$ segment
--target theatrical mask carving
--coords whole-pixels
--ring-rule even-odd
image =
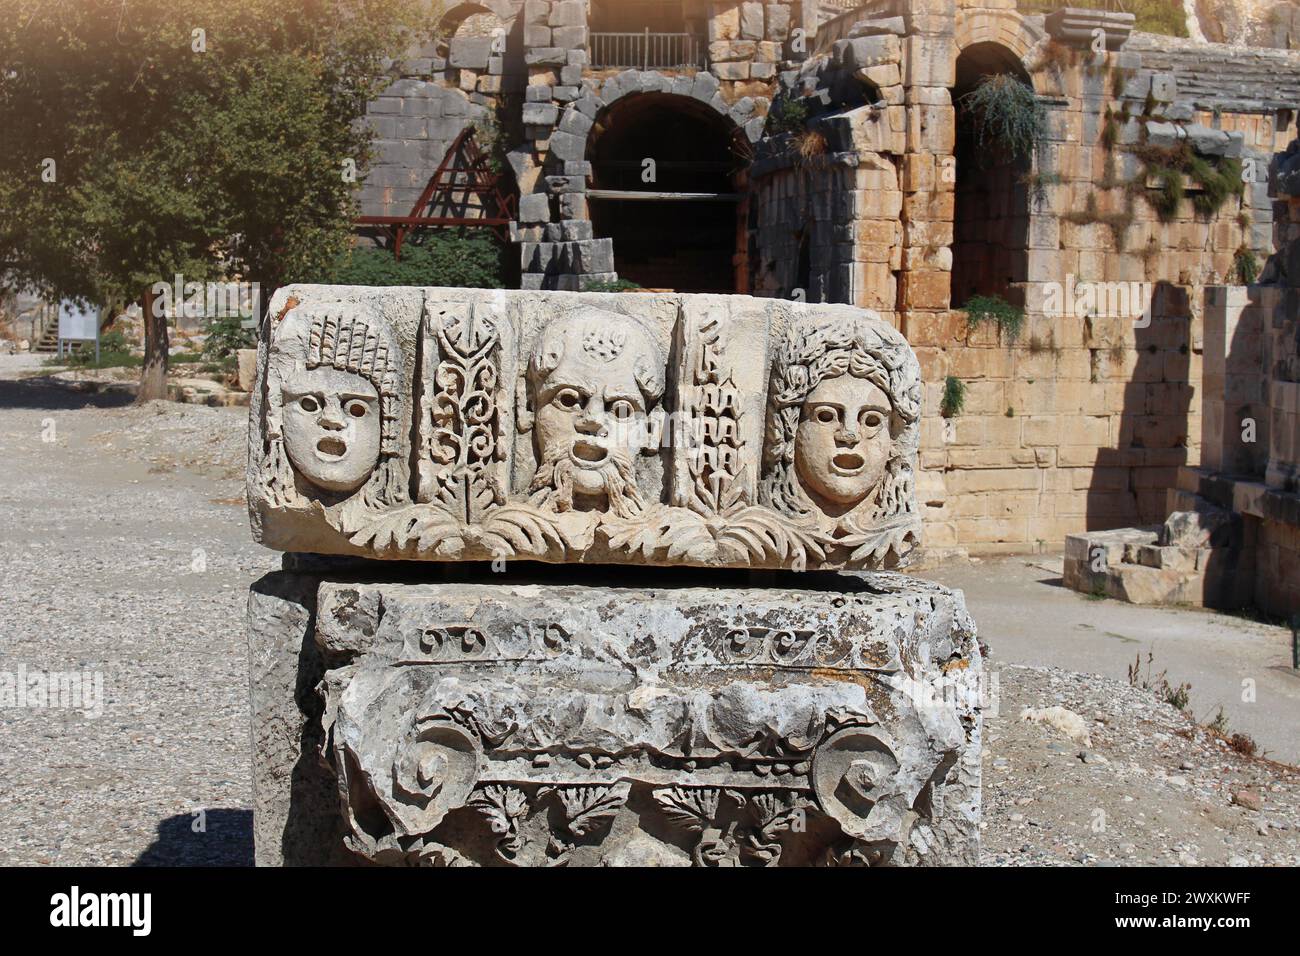
[[[400,355],[387,332],[362,309],[341,305],[296,309],[287,313],[275,331],[268,373],[268,431],[267,478],[286,502],[301,497],[347,498],[365,489],[375,502],[391,501],[401,497],[397,461],[401,453],[397,402]]]
[[[664,413],[659,404],[665,389],[664,355],[648,331],[632,318],[594,309],[553,318],[542,330],[530,354],[527,372],[527,402],[531,413],[538,467],[529,491],[533,501],[557,511],[578,510],[608,512],[624,518],[642,513],[647,505],[635,480],[635,456],[658,449]],[[522,425],[529,412],[521,410]]]
[[[777,353],[772,375],[765,475],[761,494],[762,502],[791,517],[810,518],[826,526],[863,531],[915,511],[912,486],[914,462],[919,435],[920,377],[915,357],[899,333],[876,321],[836,318],[794,323],[787,331]]]
[[[378,391],[372,383],[357,373],[330,367],[319,366],[301,371],[283,385],[285,446],[291,462],[299,473],[317,487],[337,493],[352,493],[362,486],[378,462],[381,440],[381,428]]]

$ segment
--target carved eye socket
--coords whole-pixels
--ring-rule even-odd
[[[369,410],[367,403],[359,399],[353,399],[346,404],[345,408],[348,415],[355,418],[363,418],[368,414]]]
[[[299,405],[302,410],[311,413],[317,412],[320,408],[320,402],[314,397],[309,395],[302,397],[299,401]]]
[[[554,399],[554,404],[567,410],[574,410],[582,406],[581,397],[577,391],[573,389],[566,388],[557,393]]]
[[[609,411],[613,418],[619,421],[625,421],[630,419],[634,415],[635,410],[631,403],[626,400],[619,400],[611,405]]]
[[[867,410],[861,416],[860,421],[865,428],[872,430],[878,429],[884,422],[884,417],[880,412],[872,410]]]
[[[817,406],[812,413],[812,419],[819,424],[834,424],[838,422],[839,418],[837,410],[829,406]]]

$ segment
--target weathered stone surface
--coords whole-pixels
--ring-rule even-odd
[[[251,418],[248,493],[254,532],[262,544],[284,550],[426,560],[521,558],[543,561],[786,568],[891,567],[903,560],[918,542],[920,521],[914,493],[921,389],[918,361],[900,334],[865,310],[729,296],[674,295],[529,294],[499,291],[292,286],[277,292],[265,328]],[[526,272],[600,275],[614,272],[611,240],[572,239],[586,231],[560,226],[560,240],[520,245]],[[524,196],[521,221],[549,219],[526,205],[549,197]]]
[[[328,769],[319,761],[319,748],[325,745],[320,719],[323,705],[313,689],[325,673],[325,664],[315,638],[314,624],[319,577],[274,572],[252,585],[249,597],[249,672],[253,759],[253,825],[256,862],[258,866],[347,864],[353,859],[342,844],[345,828],[338,812],[337,785]]]
[[[255,662],[297,654],[327,663],[318,711],[295,701],[286,675],[254,667],[253,696],[273,721],[275,745],[258,749],[259,805],[278,810],[257,828],[259,862],[278,863],[282,832],[298,835],[297,856],[333,861],[342,847],[374,863],[450,865],[668,865],[947,864],[975,862],[978,846],[981,658],[960,594],[897,574],[818,582],[836,590],[774,588],[721,590],[670,585],[633,589],[551,584],[363,584],[333,580],[319,585],[312,646],[302,648],[309,600],[254,597],[251,657]],[[298,772],[323,758],[339,779],[334,814],[321,816],[319,778]],[[256,592],[311,591],[318,578],[272,575]],[[310,667],[297,687],[320,676]],[[303,750],[288,746],[303,734]]]

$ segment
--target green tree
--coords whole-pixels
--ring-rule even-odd
[[[386,80],[384,66],[430,30],[437,6],[424,0],[205,0],[0,0],[0,189],[0,276],[50,295],[113,306],[141,300],[146,313],[146,348],[140,399],[165,396],[167,333],[150,289],[178,274],[197,282],[236,278],[259,283],[265,296],[282,283],[320,273],[349,246],[356,191],[371,158],[371,130],[356,121]]]

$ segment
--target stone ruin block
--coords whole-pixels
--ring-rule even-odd
[[[899,333],[864,310],[734,296],[566,294],[437,289],[294,286],[277,293],[264,324],[250,411],[249,507],[257,540],[288,552],[288,568],[253,585],[249,608],[256,852],[259,864],[531,865],[903,865],[977,862],[982,657],[960,593],[877,569],[901,564],[920,538],[915,486],[921,388],[917,358]],[[638,569],[635,587],[619,576],[625,564],[711,567],[707,581],[665,568]],[[537,255],[589,251],[583,242],[537,244]],[[755,587],[754,568],[825,572],[770,575],[772,587]],[[493,560],[493,574],[455,562]],[[504,559],[571,565],[557,570]]]
[[[251,601],[257,858],[260,865],[296,862],[413,865],[619,865],[710,866],[974,864],[978,853],[981,657],[960,593],[888,572],[781,588],[617,587],[543,583],[359,583],[277,572],[255,586]],[[320,700],[302,691],[318,680]]]
[[[921,390],[918,361],[900,333],[865,310],[728,296],[529,293],[473,290],[291,286],[276,293],[265,324],[251,412],[248,497],[255,538],[272,549],[386,559],[436,561],[525,559],[537,561],[754,568],[886,568],[901,565],[920,538],[915,488]],[[536,246],[539,251],[575,250],[583,272],[602,274],[600,240]]]

